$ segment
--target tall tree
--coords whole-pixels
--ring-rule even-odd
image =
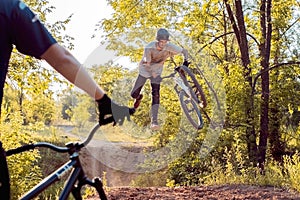
[[[262,69],[267,71],[261,75],[261,79],[262,81],[261,86],[262,90],[261,99],[261,109],[260,126],[259,149],[259,154],[258,159],[259,165],[262,170],[264,169],[264,164],[266,156],[267,145],[267,141],[269,133],[269,115],[268,117],[269,109],[269,96],[270,92],[269,85],[269,71],[268,73],[271,49],[272,25],[271,12],[272,0],[261,0],[260,5],[260,17],[261,37],[260,46],[259,46],[261,62],[260,62]]]
[[[256,166],[257,153],[256,134],[254,124],[254,93],[252,90],[252,74],[250,64],[250,60],[248,42],[247,38],[246,25],[244,19],[243,7],[241,0],[235,0],[234,5],[235,14],[232,8],[228,1],[229,0],[224,0],[227,12],[232,25],[232,29],[233,29],[238,42],[243,68],[244,73],[243,74],[247,84],[246,94],[247,92],[249,97],[245,99],[245,108],[246,122],[248,125],[246,128],[246,133],[248,148],[248,152],[250,160]]]
[[[259,5],[259,11],[260,11],[258,15],[260,24],[255,24],[260,28],[258,34],[256,33],[259,42],[258,43],[259,48],[258,50],[259,54],[257,58],[260,60],[261,73],[255,76],[254,82],[252,79],[253,74],[249,74],[248,81],[251,87],[251,94],[253,95],[255,92],[255,85],[258,77],[261,77],[261,85],[260,112],[259,116],[260,122],[259,130],[258,147],[258,153],[255,148],[253,151],[257,156],[257,160],[259,165],[261,169],[264,169],[264,163],[266,158],[266,154],[269,132],[269,108],[270,86],[269,76],[270,64],[270,58],[272,55],[272,43],[276,42],[272,38],[272,34],[273,28],[272,24],[277,24],[272,19],[272,14],[276,16],[280,15],[280,8],[285,7],[277,3],[272,12],[272,2],[271,0],[262,0],[256,5]],[[247,34],[243,30],[246,23],[241,19],[240,19],[243,14],[242,5],[240,0],[235,0],[233,4],[235,8],[235,16],[239,25],[239,21],[244,24],[240,30],[241,25],[234,26],[234,18],[232,17],[234,14],[228,2],[228,0],[224,0],[227,10],[230,19],[233,25],[233,29],[237,38],[238,42],[240,41],[239,36]],[[243,45],[240,45],[241,57],[244,66],[245,62],[243,58],[248,53],[242,53],[244,51],[250,51],[243,47],[242,49]],[[283,21],[288,22],[290,18],[290,14],[285,16],[281,15]],[[289,1],[288,5],[295,5],[295,1]],[[293,62],[289,64],[295,64],[298,62]],[[286,65],[282,63],[277,66]],[[255,141],[257,137],[252,143],[256,145]],[[292,11],[293,7],[289,8],[289,10]],[[250,98],[254,100],[254,96]],[[278,142],[278,138],[274,140]],[[254,137],[257,134],[253,134]],[[252,30],[254,33],[256,31]],[[254,109],[254,107],[250,106]]]
[[[269,66],[260,73],[262,81],[270,70],[270,85],[273,89],[268,97],[270,98],[269,105],[269,131],[268,135],[271,153],[274,159],[278,161],[282,161],[282,157],[286,149],[286,142],[282,141],[282,136],[283,134],[280,128],[285,122],[287,112],[286,111],[286,107],[292,107],[292,110],[297,111],[297,107],[299,99],[297,93],[299,89],[297,78],[299,70],[293,66],[299,65],[299,57],[297,58],[296,42],[300,36],[297,33],[297,21],[299,20],[299,16],[293,11],[299,9],[299,5],[296,1],[292,0],[283,2],[279,1],[273,1],[270,9],[273,9],[269,16],[272,25],[268,25],[268,13],[266,10],[265,25],[265,30],[268,30],[267,26],[272,26],[271,30],[272,34],[270,35],[271,39],[269,52],[270,54]],[[289,94],[287,95],[283,93],[283,88],[288,87]],[[285,81],[281,79],[283,73],[286,78]],[[265,161],[262,154],[261,161]],[[265,8],[267,10],[267,6],[267,2]],[[264,152],[263,148],[260,152]],[[261,127],[265,127],[262,124]]]

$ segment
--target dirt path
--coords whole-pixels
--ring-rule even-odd
[[[109,200],[300,200],[300,194],[282,189],[271,187],[246,186],[244,185],[223,185],[221,186],[213,186],[191,187],[170,188],[166,187],[154,188],[156,187],[146,188],[135,188],[127,187],[115,188],[111,188],[107,191],[107,195]],[[96,200],[96,197],[92,197],[87,200]]]
[[[109,187],[106,192],[107,196],[109,200],[300,200],[300,193],[272,187],[265,187],[241,185],[222,185],[220,186],[211,186],[189,187],[170,188],[166,187],[152,187],[144,188],[122,187]],[[107,172],[106,177],[111,183],[107,185],[122,185],[122,183],[129,183],[135,176],[130,177],[130,174],[122,173],[108,168],[97,161],[91,154],[91,149],[83,151],[81,156],[85,157],[83,165],[84,165],[88,174],[91,173],[91,176],[100,176],[101,178],[102,171]],[[111,151],[113,147],[109,147],[109,143],[97,141],[93,140],[90,145],[98,151],[102,152]],[[87,200],[99,200],[99,197],[91,197]],[[67,128],[66,133],[70,134],[70,130]]]

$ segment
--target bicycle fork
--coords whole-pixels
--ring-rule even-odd
[[[81,171],[78,177],[78,183],[77,185],[73,187],[72,192],[73,195],[76,200],[82,200],[81,192],[81,188],[85,185],[89,185],[95,188],[97,191],[101,200],[107,200],[106,194],[105,193],[103,187],[102,181],[98,177],[96,178],[92,181],[87,178],[84,174],[82,170]]]
[[[84,185],[88,185],[94,187],[97,191],[101,200],[107,200],[106,194],[105,193],[103,187],[102,181],[98,177],[96,178],[92,181],[86,177],[81,164],[78,153],[75,153],[75,157],[73,154],[72,160],[76,160],[76,163],[73,170],[68,179],[66,183],[66,186],[60,197],[61,200],[67,199],[68,196],[70,192],[71,191],[73,195],[76,200],[82,200],[81,191],[81,190]],[[75,184],[76,182],[77,180],[77,185]]]

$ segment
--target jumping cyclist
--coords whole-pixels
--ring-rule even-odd
[[[135,99],[134,108],[138,108],[143,97],[141,91],[147,79],[150,79],[152,91],[152,98],[151,119],[151,123],[150,128],[153,130],[159,130],[160,128],[158,121],[158,113],[160,101],[160,90],[161,76],[163,69],[164,62],[169,58],[177,54],[182,54],[184,57],[184,61],[183,65],[187,66],[189,65],[188,58],[188,51],[185,49],[174,44],[169,42],[170,35],[168,31],[164,28],[160,28],[156,34],[156,41],[153,41],[146,45],[144,49],[144,54],[139,64],[139,74],[136,80],[130,95]]]

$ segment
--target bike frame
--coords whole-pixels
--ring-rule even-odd
[[[174,80],[177,85],[178,86],[183,90],[184,90],[187,95],[191,98],[192,98],[191,93],[189,89],[185,84],[182,78],[180,77],[173,77]],[[176,91],[179,95],[179,92],[177,88],[175,88]]]
[[[179,86],[193,101],[194,99],[192,97],[190,90],[186,85],[183,78],[181,77],[180,76],[179,72],[175,70],[175,72],[173,72],[167,76],[163,77],[162,78],[162,79],[173,78],[173,79],[175,83],[175,84],[174,88],[177,94],[179,95],[180,91],[177,87]],[[178,76],[175,75],[178,74]]]
[[[65,175],[70,172],[71,172],[69,176],[63,189],[60,194],[59,200],[66,200],[69,196],[71,192],[76,200],[80,200],[82,199],[80,191],[83,185],[89,185],[93,187],[97,190],[101,200],[108,200],[103,189],[103,185],[100,178],[96,178],[92,181],[87,178],[82,167],[79,157],[79,151],[90,142],[94,134],[100,126],[99,124],[96,124],[85,141],[82,143],[68,143],[65,148],[61,147],[58,147],[48,143],[38,143],[31,145],[26,145],[22,147],[15,149],[7,151],[7,156],[23,152],[38,147],[46,147],[56,151],[62,153],[68,152],[70,156],[70,160],[64,164],[59,168],[51,174],[45,178],[38,184],[21,197],[21,200],[28,200],[32,199],[37,196],[46,189],[54,183],[59,180]]]
[[[61,179],[61,177],[71,170],[73,169],[73,170],[59,198],[59,199],[63,200],[67,198],[71,192],[75,183],[82,171],[82,169],[80,165],[80,163],[78,163],[78,155],[74,155],[68,163],[66,163],[57,170],[44,179],[37,185],[20,198],[23,200],[27,200],[31,199],[35,197],[55,182]]]

